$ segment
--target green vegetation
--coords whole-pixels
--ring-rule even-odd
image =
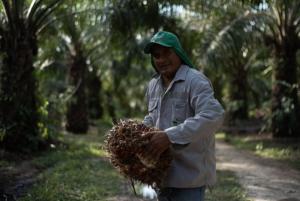
[[[28,193],[26,197],[21,200],[26,201],[76,201],[83,200],[87,201],[104,200],[107,198],[120,193],[122,185],[123,179],[114,169],[110,164],[106,157],[106,153],[103,149],[103,130],[99,136],[97,132],[83,136],[67,134],[63,135],[62,140],[63,144],[49,153],[46,153],[32,161],[37,166],[45,169],[39,176],[39,180]]]
[[[249,150],[263,157],[273,158],[288,163],[300,170],[300,156],[299,145],[291,139],[300,139],[300,103],[299,99],[300,69],[300,0],[244,0],[230,1],[216,0],[212,1],[196,0],[183,1],[163,0],[79,0],[75,1],[57,0],[0,0],[0,167],[4,175],[12,169],[17,169],[20,161],[26,160],[42,172],[39,176],[40,182],[34,186],[25,200],[100,200],[118,194],[123,180],[107,162],[103,147],[103,135],[98,135],[93,130],[98,120],[111,122],[123,118],[143,117],[147,112],[145,101],[145,92],[148,82],[155,72],[149,56],[144,54],[142,50],[153,34],[159,30],[171,31],[178,35],[183,46],[195,66],[206,74],[214,86],[216,98],[223,104],[227,114],[227,126],[243,127],[242,122],[261,122],[262,126],[275,140],[242,136],[223,135],[223,139],[242,149]],[[210,200],[224,200],[227,186],[220,183],[220,191],[215,190]],[[228,193],[236,196],[230,200],[243,199],[242,190],[232,191],[228,189]],[[80,134],[89,133],[85,136],[57,135],[65,129],[70,132]],[[219,172],[221,180],[231,181],[231,176],[226,172]],[[291,140],[281,141],[283,137]],[[104,127],[97,129],[102,132]]]
[[[111,197],[124,194],[129,194],[133,195],[133,192],[124,192],[125,179],[111,166],[106,157],[106,153],[103,149],[104,134],[102,126],[97,132],[93,132],[83,136],[79,135],[64,134],[61,139],[63,143],[59,145],[51,151],[40,156],[34,159],[32,163],[39,168],[43,169],[42,173],[38,176],[39,180],[29,191],[25,197],[20,200],[24,201],[93,201],[97,200],[102,201],[106,200]],[[233,173],[226,171],[218,171],[218,184],[212,190],[207,192],[207,200],[214,201],[218,200],[227,201],[246,201],[244,192]]]
[[[88,132],[90,120],[108,118],[112,120],[142,116],[147,112],[144,96],[148,81],[155,72],[149,56],[144,54],[142,50],[153,34],[159,30],[171,31],[178,35],[183,46],[195,66],[203,71],[212,81],[217,99],[224,105],[227,113],[228,125],[240,125],[240,121],[259,120],[268,131],[276,138],[288,137],[299,138],[299,107],[300,22],[300,2],[296,0],[284,1],[285,0],[228,1],[216,0],[212,1],[132,0],[92,0],[86,1],[44,0],[9,1],[1,0],[0,6],[0,148],[12,152],[31,154],[47,148],[50,143],[58,137],[54,134],[59,132],[63,124],[68,131],[80,134]]]
[[[234,135],[222,133],[217,135],[217,139],[222,139],[238,148],[250,151],[262,157],[269,158],[288,163],[293,167],[300,170],[300,147],[298,139],[293,141],[290,139],[285,139],[277,140],[261,136],[259,134],[255,135],[246,135],[248,136],[240,135]]]
[[[236,176],[235,176],[233,172],[227,171],[219,171],[217,172],[218,178],[218,182],[217,184],[211,191],[209,190],[206,195],[206,200],[209,201],[248,201],[250,200],[246,198],[244,189],[241,187]]]

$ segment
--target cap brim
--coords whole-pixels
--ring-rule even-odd
[[[150,54],[151,52],[152,47],[155,45],[160,45],[166,47],[173,47],[164,43],[158,42],[150,42],[145,46],[144,51],[145,54]]]

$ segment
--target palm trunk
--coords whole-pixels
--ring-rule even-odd
[[[20,38],[16,40],[12,37],[11,40],[6,42],[10,45],[6,50],[6,55],[3,59],[0,78],[0,129],[3,139],[0,143],[3,148],[7,150],[14,151],[30,152],[38,149],[42,138],[39,136],[38,125],[38,119],[39,121],[36,99],[37,101],[36,92],[36,79],[34,75],[33,58],[36,53],[36,39]]]
[[[98,76],[97,76],[95,72],[89,72],[88,75],[88,85],[87,89],[88,95],[88,102],[89,116],[94,119],[98,119],[102,118],[103,114],[102,100],[101,97],[102,83]]]
[[[238,68],[236,72],[237,74],[233,76],[231,82],[230,95],[230,99],[234,104],[232,109],[230,109],[229,114],[229,120],[233,122],[233,125],[236,120],[247,120],[248,118],[248,95],[247,76],[247,72],[243,67],[242,65],[237,65],[240,67],[236,67],[234,68]]]
[[[75,50],[76,54],[71,56],[71,61],[69,74],[70,84],[75,87],[75,92],[68,105],[66,117],[67,117],[66,127],[67,131],[74,133],[86,133],[88,130],[88,114],[87,110],[86,91],[86,75],[87,67],[86,60],[81,50],[80,45],[76,45]]]
[[[116,109],[115,107],[113,99],[114,101],[114,99],[111,92],[110,91],[106,91],[105,96],[106,96],[107,108],[108,113],[111,118],[112,123],[115,123],[113,124],[117,123]]]
[[[299,133],[300,129],[299,122],[300,121],[299,114],[299,105],[297,93],[297,74],[296,51],[295,40],[291,40],[291,38],[282,41],[281,45],[276,47],[275,51],[276,55],[276,61],[275,68],[273,72],[273,77],[274,81],[272,89],[272,130],[273,136],[278,138],[285,137],[291,137],[296,138],[300,137]]]

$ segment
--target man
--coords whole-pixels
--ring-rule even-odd
[[[171,146],[174,157],[170,168],[158,194],[158,201],[203,201],[204,197],[205,187],[213,185],[216,180],[215,146],[214,133],[220,126],[222,122],[224,112],[222,107],[213,95],[213,90],[210,81],[200,72],[195,69],[181,46],[177,37],[170,32],[160,31],[154,35],[143,51],[147,54],[151,54],[151,62],[158,74],[149,83],[146,95],[148,103],[148,110],[149,114],[145,117],[143,123],[147,125],[156,127],[162,130],[154,133],[146,150],[145,156],[151,158],[158,158],[167,148]]]

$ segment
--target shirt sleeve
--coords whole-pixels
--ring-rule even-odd
[[[169,138],[172,143],[181,144],[187,144],[206,136],[211,135],[220,127],[223,121],[224,110],[219,102],[215,99],[212,87],[209,80],[199,79],[191,79],[190,92],[190,97],[189,101],[190,107],[195,111],[194,116],[188,118],[182,123],[176,126],[165,129],[165,131]]]

